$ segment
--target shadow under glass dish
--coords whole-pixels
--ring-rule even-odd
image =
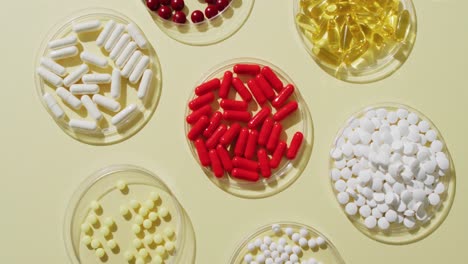
[[[374,15],[376,11],[368,11],[365,15],[371,17],[359,24],[361,30],[365,35],[367,49],[363,48],[366,52],[362,53],[357,59],[353,58],[351,62],[346,62],[346,54],[354,54],[344,51],[341,36],[345,36],[344,31],[349,33],[355,42],[354,35],[349,31],[345,31],[346,21],[346,16],[352,8],[342,8],[332,0],[293,0],[293,16],[299,36],[306,50],[316,63],[327,73],[340,80],[353,83],[368,83],[378,81],[390,76],[404,64],[410,55],[416,40],[417,28],[417,21],[416,12],[412,0],[400,0],[397,15],[402,15],[403,10],[407,10],[408,26],[403,40],[393,40],[395,32],[387,33],[392,40],[382,42],[382,33],[377,37],[372,28],[377,25]],[[339,34],[339,48],[337,52],[331,52],[329,44],[335,32]],[[329,30],[330,20],[337,21],[336,25],[339,32]],[[399,19],[392,16],[388,17],[394,19],[389,23],[395,26]],[[325,12],[326,8],[336,11],[337,15]],[[349,0],[342,3],[358,2],[362,0]],[[363,13],[355,13],[355,22],[358,15],[364,17]],[[308,9],[300,6],[311,5]],[[353,6],[363,6],[357,3]],[[319,20],[318,24],[314,19]],[[353,45],[354,41],[349,43]],[[373,3],[378,1],[370,1]],[[378,45],[374,43],[382,43]]]
[[[406,105],[393,103],[384,103],[364,108],[348,119],[342,129],[339,131],[331,149],[335,149],[338,141],[342,135],[345,128],[349,126],[353,121],[362,117],[370,110],[374,110],[382,108],[389,111],[393,111],[402,108],[415,113],[419,116],[420,120],[426,120],[430,125],[430,129],[434,130],[437,134],[437,138],[445,145],[441,152],[445,153],[450,163],[450,167],[444,177],[439,177],[440,181],[445,185],[445,192],[440,195],[441,202],[431,210],[427,212],[428,216],[426,220],[422,222],[418,220],[416,228],[412,229],[408,229],[402,224],[391,224],[389,229],[385,231],[378,230],[378,228],[373,229],[369,229],[365,226],[363,218],[357,214],[353,216],[348,215],[344,210],[344,206],[340,206],[343,210],[343,212],[358,230],[370,238],[383,243],[400,245],[413,243],[425,238],[431,234],[441,225],[448,215],[452,206],[455,197],[456,189],[456,175],[453,161],[444,139],[441,133],[432,121],[419,111]],[[329,172],[334,168],[334,160],[330,157]],[[333,187],[334,183],[331,179],[331,186],[336,198],[338,191]]]
[[[222,41],[230,37],[240,29],[249,17],[255,0],[231,0],[229,5],[226,9],[222,11],[216,16],[210,19],[205,18],[205,20],[196,24],[192,23],[190,16],[192,12],[198,9],[203,12],[208,5],[204,1],[192,0],[185,0],[185,6],[183,10],[187,17],[187,22],[183,24],[174,23],[171,19],[165,20],[158,16],[157,11],[153,11],[146,7],[146,0],[139,0],[151,15],[154,21],[164,33],[175,40],[185,44],[193,45],[197,46],[214,44]]]
[[[195,87],[205,82],[214,78],[222,78],[225,71],[232,70],[234,65],[239,63],[254,64],[265,66],[269,66],[278,76],[284,85],[289,84],[293,84],[296,88],[294,94],[290,97],[298,102],[299,108],[292,116],[281,122],[285,131],[280,140],[284,140],[287,135],[287,145],[295,132],[299,131],[304,134],[304,140],[297,156],[295,160],[287,160],[285,157],[278,168],[272,171],[271,177],[267,178],[262,178],[256,182],[250,182],[236,179],[230,176],[226,173],[222,178],[216,178],[210,167],[204,167],[201,165],[193,142],[186,137],[191,127],[184,119],[185,133],[185,137],[194,158],[203,170],[207,177],[222,190],[236,196],[246,198],[262,198],[274,195],[284,190],[297,180],[305,168],[309,160],[311,154],[313,143],[313,128],[312,119],[307,105],[299,91],[301,88],[295,85],[289,76],[283,71],[277,67],[263,60],[252,58],[237,58],[221,63],[213,68],[194,85]],[[230,89],[229,99],[241,100],[232,86]],[[252,116],[261,109],[257,106],[253,108],[249,107],[249,111],[252,111]],[[191,92],[187,103],[196,97],[195,93]],[[218,109],[219,105],[216,101],[212,104],[213,109]],[[190,109],[186,107],[186,116],[190,113]],[[240,76],[243,81],[245,81],[244,77]]]
[[[142,129],[151,118],[154,113],[159,102],[162,88],[162,77],[161,68],[158,57],[153,47],[148,43],[149,48],[139,50],[150,58],[150,68],[153,72],[153,78],[144,103],[137,98],[138,84],[132,84],[124,78],[121,79],[121,96],[117,101],[122,105],[121,110],[134,102],[137,106],[137,111],[115,127],[110,123],[110,119],[115,113],[99,107],[103,115],[102,120],[98,122],[98,129],[94,131],[72,129],[68,123],[70,119],[83,119],[94,121],[91,117],[87,117],[87,112],[83,105],[79,110],[71,108],[55,95],[56,88],[44,80],[35,73],[36,90],[43,105],[60,128],[68,135],[81,142],[94,145],[105,145],[114,144],[126,140]],[[113,10],[98,8],[92,8],[78,11],[55,25],[43,41],[37,54],[34,68],[40,67],[40,57],[47,57],[50,51],[47,45],[50,40],[66,37],[75,34],[72,30],[72,22],[83,22],[91,20],[100,20],[103,25],[110,20],[114,20],[118,23],[127,24],[132,22],[129,18]],[[96,45],[95,41],[102,29],[98,31],[77,34],[79,54],[85,50],[103,57],[108,57],[110,53]],[[50,93],[65,112],[65,118],[59,119],[53,115],[43,98],[44,93]],[[78,55],[56,61],[66,68],[67,72],[70,73],[83,63]],[[108,58],[109,66],[105,68],[89,65],[90,73],[103,73],[112,74],[112,69],[117,67],[112,60]],[[99,84],[101,93],[106,96],[110,94],[110,84]]]

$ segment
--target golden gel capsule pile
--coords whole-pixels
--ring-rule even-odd
[[[311,42],[313,54],[322,62],[330,67],[337,68],[351,65],[359,59],[365,56],[367,60],[375,60],[383,55],[387,51],[405,41],[411,28],[411,19],[410,12],[402,6],[399,0],[300,0],[298,12],[295,19],[305,38]],[[374,56],[368,56],[370,52]]]

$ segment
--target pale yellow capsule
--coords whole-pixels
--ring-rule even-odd
[[[341,38],[341,49],[344,51],[348,51],[350,48],[352,40],[352,35],[347,24],[345,24],[342,28],[340,36]]]
[[[398,19],[398,23],[397,24],[395,34],[396,40],[401,41],[405,39],[410,28],[411,24],[410,25],[411,20],[409,11],[408,10],[404,10],[400,15]]]
[[[347,23],[349,27],[351,33],[356,41],[361,44],[365,43],[367,41],[364,33],[361,29],[361,28],[351,16],[348,16],[347,19]]]
[[[344,60],[345,63],[349,65],[359,58],[367,52],[369,48],[369,42],[365,42],[364,44],[357,46],[352,47],[349,52],[345,55]]]
[[[317,31],[318,27],[315,22],[314,20],[303,14],[300,13],[296,15],[296,22],[299,27],[308,31],[312,32],[312,33]]]
[[[313,49],[313,53],[315,54],[318,59],[324,62],[333,66],[338,66],[340,63],[340,57],[331,52],[325,48],[323,47],[315,46]]]
[[[333,20],[329,20],[328,22],[328,26],[327,31],[328,37],[327,35],[330,50],[334,51],[338,51],[340,48],[340,33],[337,25],[335,21]]]

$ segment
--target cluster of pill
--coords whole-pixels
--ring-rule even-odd
[[[171,218],[171,214],[167,208],[163,206],[162,197],[156,192],[151,192],[148,199],[142,202],[134,199],[120,206],[120,214],[125,221],[132,221],[131,230],[135,237],[131,244],[132,248],[123,253],[126,261],[137,264],[142,264],[146,263],[159,264],[163,263],[169,259],[171,255],[175,254],[176,248],[175,244],[176,238],[176,233],[172,227],[159,228],[162,220],[169,222]],[[81,227],[82,231],[82,242],[90,249],[94,249],[96,254],[101,260],[105,259],[106,253],[99,239],[93,236],[93,228],[100,227],[99,231],[106,241],[107,248],[116,253],[119,246],[113,237],[112,232],[118,229],[114,219],[110,217],[105,218],[103,224],[100,224],[98,215],[103,214],[103,209],[97,200],[90,203],[91,210]],[[125,181],[121,180],[116,183],[116,187],[124,194],[128,193],[128,186]]]
[[[105,240],[105,244],[110,251],[116,251],[119,247],[117,241],[113,238],[113,234],[117,228],[117,225],[112,217],[106,217],[101,224],[99,219],[99,215],[102,215],[103,211],[101,204],[97,201],[92,201],[90,204],[90,211],[84,221],[81,225],[81,240],[83,244],[87,246],[90,250],[94,250],[97,257],[103,260],[107,255],[106,251],[104,248],[104,243],[101,243],[97,234],[93,233],[98,231]]]
[[[337,140],[335,148],[331,150],[333,165],[331,176],[339,203],[344,206],[346,213],[351,216],[362,217],[367,228],[374,229],[386,230],[393,226],[399,226],[403,225],[408,229],[416,228],[427,220],[441,202],[441,196],[446,190],[443,179],[450,169],[450,163],[447,156],[443,151],[445,146],[427,120],[422,119],[419,115],[404,108],[393,110],[380,108],[368,110],[362,117],[353,119]]]
[[[332,67],[352,64],[369,52],[377,53],[404,41],[411,27],[411,20],[409,11],[403,8],[399,0],[342,0],[338,1],[326,0],[300,0],[300,10],[296,17],[296,22],[304,35],[313,45],[313,53],[323,62]]]
[[[249,252],[244,257],[244,262],[248,264],[320,264],[315,258],[305,256],[308,250],[312,251],[327,247],[326,246],[326,240],[320,236],[315,238],[313,238],[308,230],[304,228],[302,228],[297,232],[291,227],[282,228],[279,224],[272,225],[273,237],[265,236],[262,238],[258,238],[247,244],[247,249]]]
[[[108,59],[104,57],[85,50],[78,55],[83,63],[70,73],[58,62],[77,56],[79,51],[78,46],[80,45],[77,35],[89,32],[95,32],[101,29],[101,20],[92,20],[73,24],[72,29],[75,34],[64,38],[52,40],[47,44],[50,51],[49,56],[41,58],[40,62],[41,66],[36,70],[38,75],[56,88],[56,95],[62,99],[68,106],[75,110],[79,110],[83,105],[94,121],[75,119],[69,120],[69,126],[74,129],[93,131],[98,128],[98,122],[102,120],[103,116],[98,106],[108,111],[115,113],[111,119],[111,123],[115,126],[119,126],[137,111],[137,104],[130,104],[122,110],[118,100],[121,94],[122,77],[127,78],[131,84],[139,84],[137,96],[143,103],[146,99],[153,76],[153,71],[147,68],[150,64],[150,58],[142,53],[138,48],[145,49],[149,46],[147,41],[135,24],[131,23],[127,25],[117,23],[113,20],[108,21],[95,41],[96,45],[113,60],[117,68],[112,69],[112,74],[94,73],[87,74],[90,70],[89,65],[103,69],[107,69],[109,65]],[[48,107],[57,118],[65,118],[65,113],[54,97],[46,92],[43,97]],[[110,97],[100,94],[100,85],[110,84]]]
[[[157,12],[158,16],[163,19],[168,20],[172,17],[172,21],[179,24],[185,24],[187,20],[186,14],[183,10],[185,6],[184,0],[146,0],[146,4],[148,8],[152,11]],[[220,12],[224,11],[230,4],[230,0],[204,0],[208,6],[206,8],[204,14],[202,11],[198,10],[193,11],[191,15],[191,19],[193,23],[199,23],[205,20],[205,16],[209,19],[214,18]]]
[[[295,159],[300,149],[303,139],[303,135],[300,131],[295,133],[288,148],[285,141],[281,140],[283,129],[281,122],[291,116],[298,108],[298,103],[291,98],[295,89],[292,83],[284,86],[282,82],[270,67],[253,64],[237,64],[232,68],[237,77],[229,70],[225,72],[222,80],[215,78],[198,85],[195,90],[196,98],[189,102],[189,107],[192,111],[185,120],[192,126],[187,136],[194,143],[200,162],[202,166],[210,166],[215,176],[221,178],[226,172],[235,178],[254,182],[259,180],[259,171],[264,178],[269,178],[272,174],[272,169],[278,168],[284,156],[290,160]],[[253,117],[249,109],[249,103],[256,102],[260,109]],[[232,85],[242,100],[228,99]],[[219,105],[224,111],[213,111],[212,105]],[[247,87],[239,77],[248,77]],[[269,106],[270,102],[277,111],[273,114]],[[217,90],[218,97],[214,94]]]

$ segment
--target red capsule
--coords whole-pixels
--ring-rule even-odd
[[[257,157],[258,157],[260,171],[263,176],[263,177],[268,178],[271,176],[271,171],[269,158],[267,153],[265,149],[259,149],[257,153]]]
[[[232,83],[235,89],[239,94],[244,101],[249,102],[252,100],[252,96],[248,89],[245,86],[243,82],[239,78],[235,77],[234,79],[233,77]]]
[[[278,144],[275,151],[274,152],[270,161],[270,167],[274,169],[276,169],[279,165],[281,163],[282,159],[287,147],[287,144],[283,141],[282,141],[278,143]]]
[[[291,96],[294,92],[295,89],[293,85],[292,84],[288,84],[277,96],[272,102],[272,105],[276,108],[278,108],[284,105],[285,103]]]
[[[232,163],[234,168],[238,168],[245,169],[251,171],[257,171],[259,167],[259,166],[258,162],[252,160],[239,157],[235,157],[232,159]]]
[[[248,107],[248,103],[244,101],[233,100],[227,99],[222,99],[220,102],[220,106],[225,110],[245,111],[247,111]]]
[[[270,101],[274,99],[276,95],[273,89],[270,84],[265,78],[262,74],[258,74],[255,78],[257,83],[265,96]]]
[[[283,84],[282,82],[270,67],[266,66],[264,66],[261,71],[261,72],[263,75],[278,93],[279,92],[283,89]]]
[[[197,139],[194,144],[197,151],[198,156],[201,164],[203,166],[208,166],[212,163],[211,162],[205,143],[203,139]]]
[[[230,71],[226,71],[224,74],[220,87],[219,92],[219,97],[223,99],[225,99],[228,97],[230,88],[232,84],[233,73]]]
[[[237,64],[233,66],[233,71],[238,74],[243,74],[256,75],[261,72],[259,71],[261,70],[259,65],[251,64]]]
[[[238,123],[233,123],[229,129],[224,134],[220,139],[219,142],[224,146],[231,144],[241,131],[241,125]]]
[[[246,170],[237,168],[234,168],[231,173],[233,177],[244,180],[255,182],[259,180],[259,174],[256,172]]]
[[[216,149],[219,159],[220,159],[224,169],[226,171],[229,173],[231,173],[233,166],[231,158],[228,151],[221,145],[218,145]]]
[[[194,111],[189,115],[186,118],[187,123],[192,124],[196,123],[201,117],[205,115],[208,116],[211,114],[212,110],[211,106],[210,105],[206,105]]]
[[[255,98],[259,105],[263,105],[267,100],[267,99],[260,88],[255,80],[256,79],[252,79],[248,81],[247,84],[251,92]]]
[[[280,121],[284,119],[294,112],[298,109],[298,103],[295,101],[291,101],[278,110],[273,116],[274,120],[276,121]]]
[[[289,148],[287,149],[286,156],[289,160],[291,160],[295,159],[298,153],[300,148],[303,141],[303,134],[300,132],[296,132],[293,137],[290,144]]]
[[[187,136],[192,141],[198,138],[206,128],[208,126],[209,122],[209,120],[207,116],[203,116],[195,123],[189,132]]]
[[[278,144],[282,130],[282,125],[279,123],[275,123],[271,132],[269,139],[267,143],[267,150],[271,152],[273,152],[276,148]]]
[[[215,90],[219,88],[220,86],[220,80],[217,78],[215,78],[213,79],[201,84],[195,88],[195,94],[199,96],[204,94]]]
[[[271,111],[271,110],[269,107],[265,106],[254,116],[252,118],[248,123],[248,127],[251,129],[253,129],[261,125],[266,118],[270,115]]]
[[[210,92],[209,92],[190,101],[189,103],[189,107],[191,110],[195,110],[198,109],[203,106],[211,103],[215,98],[215,97],[214,93]]]
[[[239,135],[238,139],[235,146],[234,153],[237,156],[243,156],[249,135],[249,130],[246,128],[242,128]]]
[[[224,171],[219,158],[216,150],[215,149],[212,149],[209,151],[209,155],[211,163],[211,167],[214,174],[217,178],[220,178],[224,175]]]
[[[246,146],[245,150],[244,157],[248,159],[253,159],[256,153],[257,144],[258,138],[258,132],[255,130],[251,130],[249,133],[249,135]]]
[[[221,112],[217,111],[216,111],[211,118],[208,126],[204,131],[203,134],[206,138],[212,137],[211,136],[221,123],[222,118],[223,116]]]
[[[269,138],[274,124],[274,120],[270,117],[267,117],[263,123],[262,127],[259,134],[258,144],[261,146],[266,146],[267,143]]]
[[[214,149],[219,142],[219,139],[223,136],[227,129],[226,125],[222,124],[221,124],[211,136],[211,137],[207,139],[206,143],[206,147],[209,149]]]
[[[241,111],[226,110],[223,114],[223,118],[228,121],[233,121],[248,122],[251,118],[252,116],[250,112],[245,111]]]

